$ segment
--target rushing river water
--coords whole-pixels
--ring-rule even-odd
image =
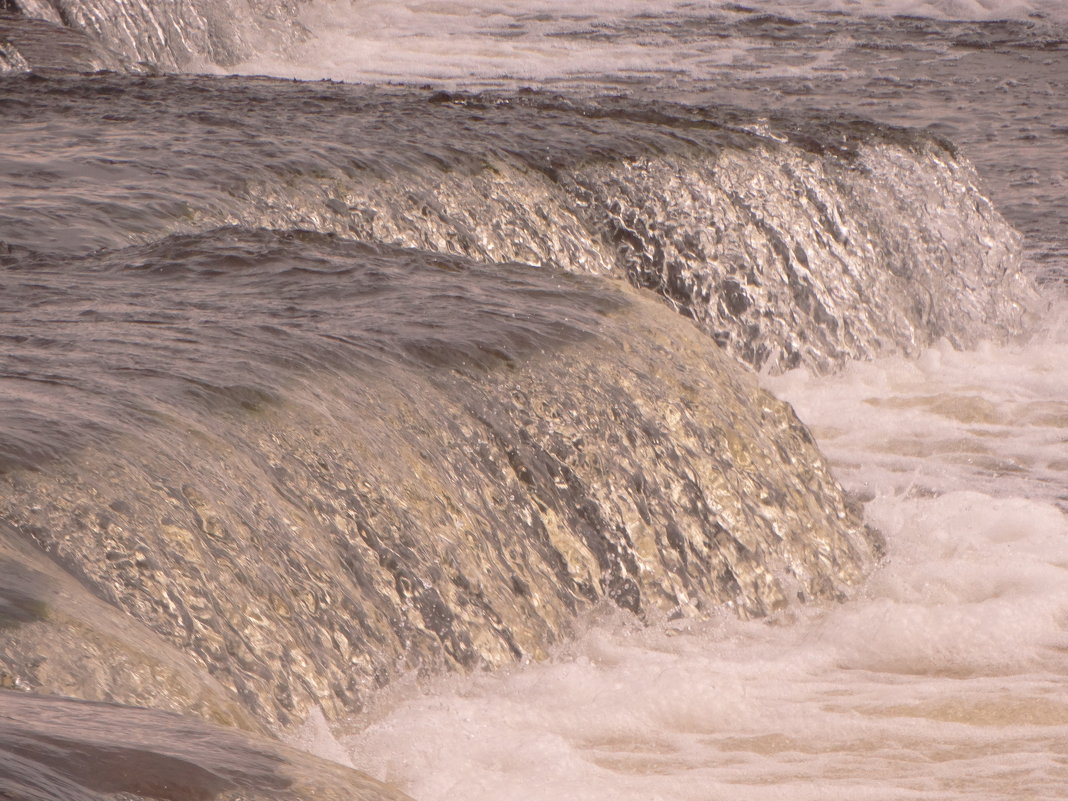
[[[399,691],[339,743],[310,726],[303,741],[401,783],[415,798],[446,799],[461,791],[478,799],[827,799],[958,799],[1061,798],[1068,778],[1068,704],[1065,699],[1068,532],[1064,515],[1067,334],[1062,317],[1029,344],[962,353],[939,347],[917,361],[891,359],[854,366],[831,380],[793,372],[766,382],[809,422],[846,484],[872,496],[865,513],[889,538],[888,561],[846,605],[743,624],[729,616],[707,624],[637,627],[627,620],[600,621],[546,664]]]
[[[857,597],[843,606],[755,624],[727,618],[708,624],[639,628],[626,621],[601,621],[547,663],[473,679],[452,679],[395,693],[338,745],[318,731],[317,747],[400,783],[417,798],[614,799],[932,799],[1061,798],[1068,783],[1068,575],[1068,330],[1060,286],[1068,274],[1068,115],[1068,35],[1061,3],[1014,9],[1009,22],[997,22],[1005,7],[947,3],[890,6],[753,4],[716,8],[691,3],[668,12],[644,7],[439,7],[378,3],[349,10],[320,6],[309,15],[320,55],[312,63],[270,66],[286,74],[498,87],[530,82],[581,91],[594,85],[645,97],[738,104],[776,110],[818,108],[933,129],[960,144],[978,165],[996,203],[1023,233],[1032,273],[1047,282],[1054,308],[1029,341],[962,352],[938,346],[917,360],[884,359],[820,379],[802,370],[764,381],[791,403],[810,426],[845,485],[869,498],[866,518],[888,536],[890,557]],[[947,22],[956,15],[987,22]]]
[[[1068,6],[1058,0],[1001,3],[963,0],[634,3],[311,1],[287,27],[282,2],[242,37],[207,12],[190,22],[93,14],[97,2],[8,5],[95,32],[114,53],[74,40],[49,51],[36,28],[0,15],[0,114],[0,266],[3,270],[2,518],[66,573],[5,544],[1,555],[48,575],[48,598],[16,581],[0,593],[2,621],[24,623],[28,640],[5,640],[4,686],[174,709],[284,738],[313,754],[356,767],[418,799],[1063,799],[1068,782],[1068,65]],[[850,496],[841,501],[796,428],[743,371],[719,374],[727,358],[702,350],[712,339],[759,371],[759,385],[792,405]],[[169,68],[246,76],[75,75],[53,68],[69,57],[115,68],[150,58]],[[69,618],[96,629],[87,647],[28,628]],[[711,519],[722,553],[701,551],[699,528]],[[88,800],[124,787],[81,779]],[[137,40],[137,27],[188,35]],[[697,325],[662,311],[651,289]],[[20,660],[27,641],[54,652]],[[145,629],[109,622],[118,608]],[[975,188],[1023,235],[1019,242]]]

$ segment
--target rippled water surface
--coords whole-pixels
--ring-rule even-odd
[[[725,617],[709,624],[664,624],[646,628],[612,616],[592,623],[585,635],[550,661],[501,674],[399,689],[382,700],[379,710],[332,736],[312,721],[298,741],[322,754],[368,767],[423,799],[446,799],[461,791],[478,799],[713,798],[1060,799],[1068,776],[1068,705],[1065,694],[1068,605],[1068,468],[1063,449],[1068,427],[1064,365],[1068,353],[1063,322],[1024,345],[984,348],[979,355],[937,348],[918,361],[890,360],[855,366],[832,380],[796,372],[768,381],[813,427],[847,486],[868,498],[867,517],[889,537],[888,560],[849,603],[748,624]]]
[[[743,3],[414,3],[317,0],[302,7],[297,34],[259,41],[258,55],[240,64],[190,63],[189,68],[246,77],[96,75],[16,68],[0,79],[0,387],[0,478],[32,538],[64,557],[84,546],[83,528],[110,545],[75,569],[131,578],[97,593],[144,615],[174,645],[135,696],[155,702],[193,675],[178,645],[240,684],[271,723],[292,723],[299,701],[314,712],[285,736],[313,753],[358,767],[420,799],[873,799],[1063,799],[1068,780],[1068,108],[1068,11],[1060,0]],[[512,640],[480,648],[456,635],[441,656],[445,617],[396,558],[425,514],[507,539],[531,513],[504,500],[490,444],[507,441],[498,412],[547,429],[556,449],[608,460],[583,441],[580,403],[550,422],[531,420],[517,369],[535,362],[574,390],[580,342],[585,373],[644,388],[641,403],[675,421],[684,415],[648,387],[653,366],[679,356],[665,342],[679,320],[632,344],[626,328],[650,331],[648,305],[616,282],[628,255],[647,272],[629,276],[686,313],[681,282],[657,281],[648,265],[700,262],[701,233],[743,255],[853,268],[858,251],[907,276],[948,271],[961,305],[1010,271],[1016,239],[974,194],[956,151],[975,162],[979,182],[1021,236],[1025,271],[1041,288],[1033,310],[1023,281],[997,303],[959,309],[974,330],[940,326],[925,290],[895,302],[920,321],[897,341],[833,352],[788,342],[773,360],[764,339],[735,350],[764,371],[762,385],[795,407],[866,520],[886,537],[886,558],[846,602],[801,605],[746,622],[725,611],[699,622],[656,611],[640,622],[618,609],[587,612],[573,641],[523,650]],[[318,583],[333,550],[273,549],[260,565],[225,549],[228,528],[253,544],[263,532],[354,531],[385,579],[360,586],[385,612],[346,606]],[[812,318],[836,334],[888,301],[858,278],[855,294],[776,295],[746,324],[752,281],[713,286],[739,327],[706,330],[722,342],[765,325],[799,326],[780,309],[839,300],[845,316]],[[887,226],[857,222],[857,252],[844,247],[847,211],[880,209],[859,178],[894,160],[898,147],[928,171],[893,173]],[[186,570],[187,599],[141,539],[123,544],[123,520],[154,520],[183,570],[206,552],[205,571]],[[301,579],[269,602],[300,624],[289,641],[245,608],[268,609],[256,580]],[[231,743],[265,793],[286,788],[275,753],[253,750]],[[111,755],[123,749],[122,721],[103,714],[79,733]],[[316,652],[351,650],[350,675],[316,684]],[[519,655],[517,666],[434,679],[418,666],[502,664]],[[381,546],[365,529],[394,510],[402,545]],[[143,759],[212,764],[212,756],[163,744]],[[49,617],[8,592],[0,611],[23,624]],[[506,576],[509,610],[536,608],[527,584]],[[648,424],[650,471],[678,459]],[[22,704],[12,738],[37,737],[33,709]],[[24,691],[62,659],[2,681]],[[705,154],[727,152],[736,171],[700,172]],[[143,494],[102,505],[94,481]],[[454,492],[426,467],[463,463]],[[370,463],[391,479],[385,492],[357,481]],[[483,614],[481,589],[459,584],[472,620]],[[137,56],[123,55],[93,49],[95,65],[118,69]],[[820,212],[800,221],[782,210],[787,195]],[[471,400],[482,380],[513,407]],[[338,632],[358,618],[371,640],[346,642]],[[112,464],[113,451],[134,466],[99,475],[82,465]],[[621,394],[597,382],[606,420]],[[553,498],[568,500],[568,479],[552,474]],[[62,43],[64,59],[84,57],[82,40]],[[305,432],[260,427],[315,419]],[[388,638],[411,661],[386,663]],[[253,635],[215,624],[253,619]],[[885,125],[921,127],[946,144]],[[1004,337],[1027,307],[1028,330]],[[196,590],[228,579],[233,593]],[[92,770],[84,797],[99,798]]]
[[[1060,1],[1045,3],[911,2],[891,3],[689,3],[655,7],[637,3],[573,9],[565,5],[458,4],[452,5],[321,2],[308,9],[306,23],[316,35],[292,56],[257,60],[243,69],[308,78],[328,77],[343,80],[429,82],[448,86],[505,87],[532,85],[584,92],[615,91],[646,98],[736,104],[769,111],[819,109],[909,126],[927,127],[957,142],[979,166],[1003,212],[1027,235],[1027,251],[1062,281],[1068,274],[1068,258],[1061,233],[1068,224],[1068,114],[1060,99],[1068,95],[1068,12]]]
[[[768,386],[791,401],[811,426],[846,486],[868,500],[867,519],[888,534],[890,557],[860,596],[844,606],[763,623],[637,628],[625,621],[599,621],[579,643],[547,663],[499,675],[399,691],[338,743],[311,724],[304,739],[325,754],[371,766],[421,798],[446,798],[460,791],[477,798],[936,799],[1061,798],[1068,779],[1066,683],[1068,531],[1068,421],[1064,306],[1056,305],[1040,332],[1026,342],[963,353],[937,346],[917,361],[889,360],[851,367],[833,380],[798,372],[768,380]],[[995,22],[999,8],[944,4],[888,8],[915,16],[865,19],[832,6],[680,8],[669,14],[619,13],[595,7],[572,15],[498,9],[498,15],[373,5],[372,24],[356,32],[342,24],[323,28],[324,57],[294,74],[502,87],[531,82],[574,91],[620,91],[647,98],[730,103],[772,111],[816,108],[930,129],[956,142],[974,160],[998,205],[1023,234],[1032,269],[1055,298],[1068,272],[1068,106],[1068,47],[1059,4],[1021,9],[1016,20]],[[978,21],[949,22],[955,13]]]

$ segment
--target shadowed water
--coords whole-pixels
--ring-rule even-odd
[[[408,797],[365,776],[281,746],[274,742],[169,713],[107,704],[34,696],[0,690],[0,795],[22,801],[103,801],[107,799],[161,799],[165,801],[208,801],[218,799],[254,801],[312,799],[324,801],[402,801]]]
[[[961,346],[1022,330],[1035,296],[1020,272],[1015,235],[980,192],[973,169],[942,139],[900,129],[815,115],[766,117],[737,109],[658,105],[615,98],[579,100],[535,93],[478,96],[240,79],[99,77],[91,80],[29,75],[7,78],[4,187],[14,203],[0,213],[6,245],[16,259],[24,249],[70,255],[230,224],[285,229],[296,227],[468,256],[489,263],[510,260],[622,277],[655,290],[735,355],[755,366],[779,370],[805,363],[826,371],[850,359],[890,352],[915,353],[942,336]]]

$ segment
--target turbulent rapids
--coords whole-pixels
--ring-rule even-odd
[[[851,360],[919,353],[936,341],[962,347],[1023,332],[1036,308],[1036,291],[1020,270],[1019,238],[981,192],[974,169],[950,142],[930,133],[810,112],[789,114],[532,90],[461,91],[161,74],[203,63],[231,65],[264,47],[308,37],[289,2],[155,4],[12,0],[0,4],[0,342],[0,685],[0,794],[51,799],[69,782],[80,800],[126,792],[147,797],[400,798],[394,790],[271,743],[317,709],[334,721],[368,708],[375,693],[405,675],[480,670],[543,658],[571,636],[581,615],[613,605],[643,621],[702,620],[729,610],[743,620],[849,597],[884,554],[884,541],[837,483],[793,409],[758,387],[754,370],[833,372]]]
[[[289,723],[315,703],[334,714],[358,706],[369,690],[400,670],[449,665],[473,668],[544,653],[578,611],[604,597],[636,613],[701,614],[717,603],[760,616],[793,600],[840,597],[872,561],[874,543],[844,502],[799,422],[701,334],[662,306],[617,286],[517,265],[477,266],[459,259],[364,245],[306,233],[250,233],[234,229],[176,238],[78,265],[24,262],[9,274],[32,310],[13,326],[21,340],[19,369],[6,372],[5,418],[19,423],[4,448],[13,469],[5,480],[4,518],[103,597],[197,657],[262,721]],[[14,681],[47,690],[87,684],[78,654],[36,653],[48,640],[30,624],[13,632],[24,641],[5,649]],[[129,683],[149,667],[128,666],[80,692],[144,703],[167,703],[167,682]],[[96,357],[103,369],[88,377],[78,366]],[[131,362],[126,349],[142,339],[145,349]]]

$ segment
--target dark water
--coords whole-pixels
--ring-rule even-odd
[[[372,782],[363,782],[353,773],[275,744],[256,740],[240,732],[211,725],[197,720],[152,710],[0,691],[4,726],[0,738],[0,752],[4,757],[0,781],[0,793],[5,798],[35,801],[64,798],[76,801],[141,797],[179,801],[224,798],[287,799],[304,797],[333,799],[405,798]]]
[[[5,372],[6,466],[39,467],[78,448],[106,444],[110,437],[145,430],[170,409],[209,413],[233,408],[252,411],[281,402],[290,384],[313,381],[316,375],[367,373],[403,366],[492,368],[591,334],[597,320],[622,302],[569,276],[542,276],[526,267],[483,268],[452,258],[359,243],[321,234],[228,228],[197,235],[174,235],[150,245],[76,259],[47,256],[20,259],[7,269],[6,341],[18,354]]]

